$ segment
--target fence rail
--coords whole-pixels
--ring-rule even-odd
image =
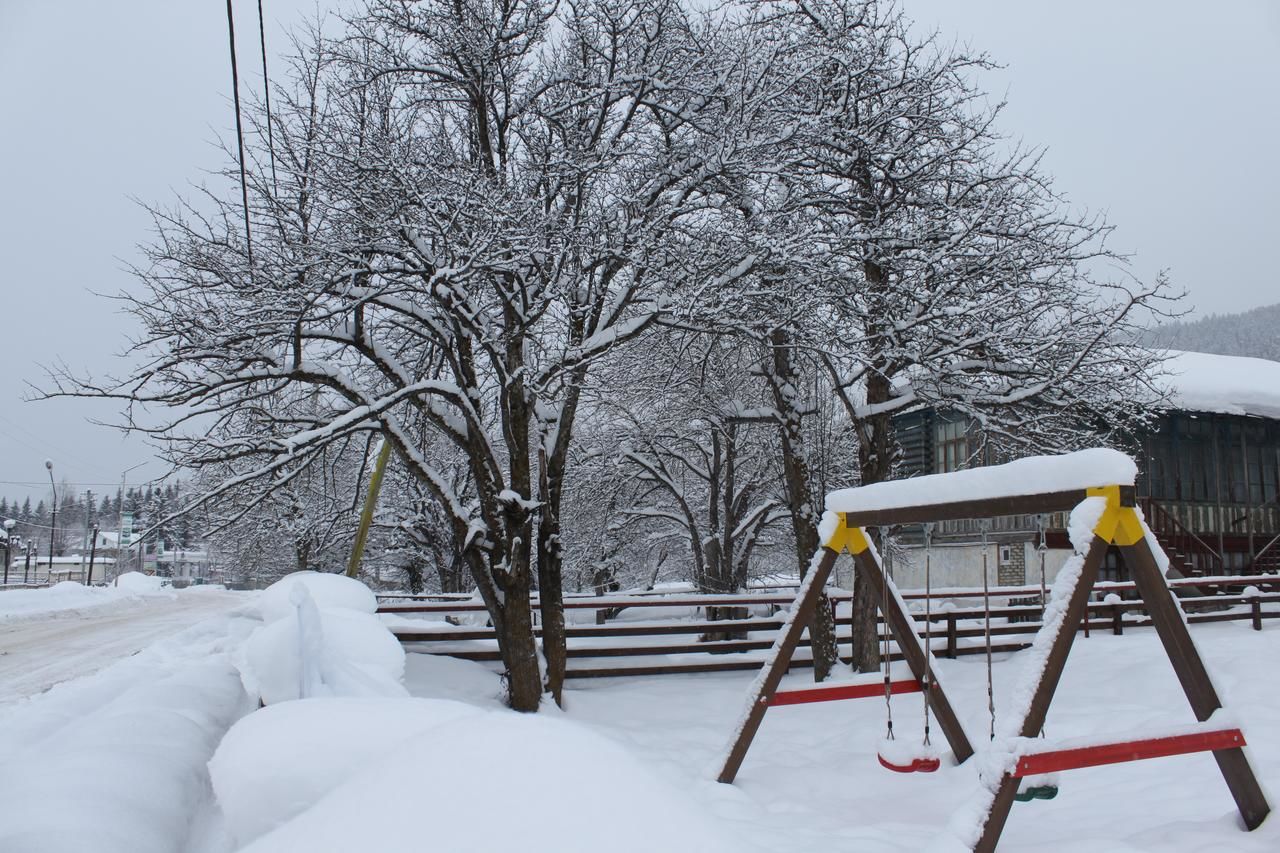
[[[630,619],[603,624],[570,621],[566,628],[569,678],[583,678],[749,670],[759,668],[783,621],[777,612],[793,602],[794,595],[767,591],[734,595],[636,594],[567,597],[565,605],[569,611],[592,610],[613,616],[629,608],[680,608],[690,612],[681,618]],[[918,603],[913,613],[923,632],[923,598],[930,598],[930,644],[935,654],[951,658],[984,652],[987,630],[993,638],[993,652],[1007,652],[1027,648],[1042,619],[1038,586],[992,587],[985,608],[982,589],[968,588],[902,592],[904,599]],[[396,604],[384,596],[378,612],[400,616],[391,627],[408,651],[441,654],[486,663],[501,661],[493,628],[482,624],[459,624],[484,611],[484,604],[470,597]],[[1249,621],[1259,631],[1265,620],[1280,618],[1280,575],[1203,577],[1170,581],[1191,624],[1227,621]],[[1142,601],[1122,596],[1136,588],[1130,582],[1103,582],[1096,585],[1081,630],[1087,637],[1095,629],[1122,635],[1125,630],[1150,626]],[[837,621],[837,640],[842,660],[850,661],[850,592],[833,588],[828,592]],[[707,619],[706,608],[740,608],[732,619]],[[812,666],[807,638],[792,665],[797,667]],[[451,622],[409,616],[459,616]]]

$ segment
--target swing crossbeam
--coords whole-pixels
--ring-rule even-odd
[[[883,697],[885,693],[884,682],[865,682],[856,684],[841,684],[794,690],[779,690],[773,694],[768,703],[770,707],[852,699]],[[923,691],[921,683],[917,679],[903,679],[889,682],[890,694],[903,694]]]
[[[1015,779],[1075,769],[1187,754],[1240,748],[1247,745],[1242,731],[1236,727],[1161,737],[1139,739],[1074,748],[1037,750],[1020,756],[1011,774]]]

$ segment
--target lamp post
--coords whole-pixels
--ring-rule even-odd
[[[3,524],[5,531],[5,563],[3,573],[3,584],[7,587],[11,560],[12,532],[17,522],[13,519],[6,519]]]
[[[53,475],[53,464],[51,459],[45,459],[45,466],[49,474],[52,492],[52,512],[49,551],[49,575],[52,576],[54,565],[54,545],[56,538],[56,520],[58,503],[57,499],[56,486]]]
[[[29,579],[30,565],[32,552],[35,546],[35,543],[29,537],[25,544],[24,586],[29,585]]]

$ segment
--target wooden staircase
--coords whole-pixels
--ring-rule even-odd
[[[1221,555],[1200,537],[1182,524],[1178,518],[1167,510],[1157,501],[1149,497],[1138,499],[1148,526],[1170,559],[1170,575],[1179,574],[1184,577],[1219,576],[1227,572]]]

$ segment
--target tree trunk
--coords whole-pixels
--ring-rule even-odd
[[[560,490],[552,480],[554,473],[548,471],[545,451],[540,451],[540,491],[542,503],[537,545],[537,558],[543,654],[547,666],[545,687],[552,695],[557,705],[563,705],[563,686],[567,662],[567,642],[563,595],[562,555],[559,518]]]
[[[801,416],[794,397],[795,379],[791,358],[791,343],[786,331],[778,329],[771,334],[771,355],[767,371],[775,404],[781,416],[778,426],[781,445],[785,488],[790,509],[799,575],[803,579],[820,544],[817,526],[817,514],[810,489],[808,465],[801,426]],[[833,613],[830,602],[824,592],[818,600],[809,628],[813,651],[815,681],[822,682],[830,675],[839,660]]]
[[[860,485],[865,486],[889,479],[893,463],[891,414],[880,412],[860,418],[857,423]],[[854,581],[852,662],[862,673],[876,670],[880,663],[876,608],[874,604],[874,591]],[[883,357],[873,352],[866,385],[866,406],[872,410],[891,399],[892,384],[887,374],[887,366]],[[864,264],[867,283],[873,291],[882,288],[886,280],[886,271],[877,264],[869,261]],[[872,328],[868,337],[873,341],[877,341],[883,330]]]
[[[311,541],[307,539],[295,541],[295,552],[297,571],[307,571],[309,562],[311,547]]]
[[[512,573],[512,580],[508,583],[503,600],[501,625],[495,624],[495,631],[505,667],[508,704],[514,711],[533,712],[538,710],[542,694],[542,685],[537,646],[533,630],[532,609],[530,604],[531,580],[526,562],[522,571]]]

